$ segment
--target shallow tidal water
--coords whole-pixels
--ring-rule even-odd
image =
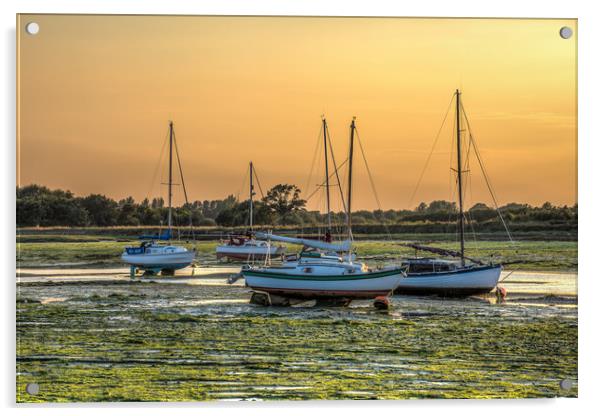
[[[494,296],[458,300],[394,296],[390,312],[376,311],[370,301],[356,301],[346,308],[312,306],[311,302],[295,307],[262,307],[249,304],[250,293],[241,280],[232,286],[225,281],[237,268],[206,268],[182,271],[174,278],[130,279],[126,269],[20,269],[17,281],[17,402],[112,401],[149,401],[351,399],[576,397],[577,383],[567,392],[559,387],[561,379],[577,380],[577,318],[576,273],[513,273],[501,284],[510,291],[506,303],[497,303]],[[39,395],[26,394],[24,385],[34,382],[40,385]]]

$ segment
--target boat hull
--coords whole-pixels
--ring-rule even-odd
[[[322,298],[370,299],[380,296],[387,296],[397,287],[402,277],[401,269],[392,269],[385,271],[368,272],[359,274],[323,275],[310,275],[281,273],[274,271],[242,270],[242,274],[245,279],[247,286],[255,290],[286,297],[315,299]]]
[[[402,279],[395,291],[396,294],[425,295],[435,295],[451,297],[458,297],[489,293],[497,286],[501,273],[502,265],[495,265],[493,266],[484,266],[445,272],[408,274],[406,278]]]
[[[138,268],[148,270],[176,270],[184,268],[188,266],[193,262],[195,255],[194,251],[188,251],[184,252],[169,253],[153,254],[123,254],[122,259],[125,263]]]

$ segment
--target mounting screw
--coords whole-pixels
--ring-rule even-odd
[[[35,35],[39,32],[40,28],[38,24],[34,22],[29,22],[25,27],[26,32],[31,35]]]
[[[569,379],[565,379],[560,382],[560,388],[563,390],[570,390],[573,386],[573,381]]]
[[[572,35],[573,34],[573,30],[569,27],[565,26],[560,29],[559,33],[562,39],[569,39]]]
[[[39,392],[39,385],[36,383],[28,383],[26,386],[26,392],[31,395],[37,395]]]

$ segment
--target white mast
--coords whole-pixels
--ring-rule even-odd
[[[352,172],[353,162],[354,144],[355,122],[355,117],[353,117],[350,127],[350,142],[348,162],[348,185],[347,218],[348,238],[351,243],[352,240],[352,226],[351,211],[352,189]],[[349,259],[351,259],[351,244],[349,247]]]
[[[253,197],[254,193],[253,176],[253,163],[252,160],[249,164],[250,174],[250,195],[249,210],[249,214],[250,218],[249,219],[250,229],[252,232],[253,226]]]
[[[168,191],[168,235],[171,236],[172,220],[172,163],[173,141],[173,122],[169,120],[169,168]]]
[[[325,117],[322,118],[323,128],[324,155],[325,161],[325,177],[326,195],[327,211],[327,215],[328,233],[330,233],[332,228],[331,219],[330,196],[329,172],[328,159],[327,134],[327,123]]]

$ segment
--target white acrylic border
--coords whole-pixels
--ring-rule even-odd
[[[262,415],[266,412],[285,412],[289,415],[320,411],[331,412],[336,408],[345,408],[345,412],[362,413],[377,411],[461,414],[505,414],[509,411],[544,411],[550,414],[563,414],[587,411],[596,405],[600,368],[598,357],[600,335],[598,329],[596,299],[601,290],[596,265],[596,255],[600,227],[597,208],[601,206],[600,188],[597,184],[602,164],[598,160],[602,154],[599,99],[602,95],[600,77],[602,70],[598,48],[602,33],[602,18],[595,1],[566,1],[526,2],[522,0],[507,0],[497,3],[472,0],[425,0],[414,2],[403,2],[343,0],[318,1],[238,0],[226,2],[214,0],[197,1],[177,0],[162,1],[90,0],[85,2],[73,0],[22,0],[13,3],[1,2],[2,11],[1,18],[4,31],[2,77],[5,94],[1,104],[2,125],[5,129],[2,177],[4,203],[0,205],[3,233],[0,263],[4,266],[3,283],[2,327],[5,340],[2,344],[2,401],[5,406],[14,406],[15,391],[14,378],[15,361],[14,328],[15,289],[13,277],[15,261],[15,46],[15,13],[105,13],[128,14],[176,14],[289,15],[475,17],[516,17],[579,18],[579,188],[580,222],[588,225],[579,232],[579,363],[579,399],[480,401],[440,401],[358,402],[249,403],[227,405],[216,403],[162,404],[127,404],[51,406],[45,410],[56,415],[81,413],[84,406],[91,415],[100,414],[115,408],[139,408],[150,415],[166,411],[191,414],[211,411],[226,415],[241,412]],[[39,406],[21,406],[25,414],[39,414]]]

